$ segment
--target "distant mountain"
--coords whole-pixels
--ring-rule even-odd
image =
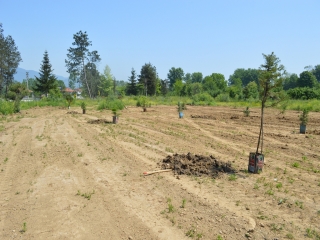
[[[17,68],[17,72],[14,76],[14,80],[21,82],[24,80],[22,79],[26,79],[26,72],[29,72],[29,78],[32,78],[39,77],[39,72],[31,70],[26,70],[21,68]],[[67,86],[68,82],[68,78],[62,76],[56,75],[55,75],[58,80],[63,80],[66,86]]]

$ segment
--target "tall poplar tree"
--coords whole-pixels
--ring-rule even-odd
[[[45,50],[39,73],[41,75],[38,77],[36,77],[35,90],[36,91],[46,95],[47,97],[48,95],[48,94],[51,89],[56,89],[57,87],[57,80],[55,76],[52,74],[53,70],[49,60],[48,52],[46,51]]]
[[[6,96],[9,88],[9,87],[13,82],[14,77],[13,77],[19,64],[22,60],[19,52],[14,40],[10,35],[6,37],[4,36],[3,31],[2,25],[0,22],[0,94],[2,91],[4,87]]]
[[[87,77],[87,71],[86,66],[91,66],[96,63],[100,61],[100,56],[97,51],[90,52],[88,47],[93,44],[89,41],[88,34],[85,32],[80,31],[73,35],[74,41],[72,44],[75,47],[71,47],[68,49],[67,58],[69,58],[65,60],[68,74],[73,74],[73,76],[80,76],[80,81],[85,85],[90,98],[93,98],[91,91],[89,80]]]

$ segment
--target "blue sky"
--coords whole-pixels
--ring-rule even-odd
[[[91,50],[97,50],[102,59],[98,66],[101,73],[105,65],[108,64],[117,80],[127,80],[133,67],[139,73],[143,65],[149,62],[156,67],[160,78],[165,79],[171,67],[181,67],[185,73],[200,72],[205,76],[215,72],[224,74],[226,80],[238,68],[258,68],[263,62],[262,53],[268,54],[273,51],[278,56],[288,72],[300,74],[305,66],[320,64],[320,0],[314,0],[163,0],[89,0],[0,0],[0,22],[2,22],[5,36],[10,34],[15,40],[23,60],[19,67],[29,70],[39,71],[44,51],[47,50],[55,74],[68,77],[65,66],[67,49],[72,46],[73,34],[81,30],[87,32],[92,44]]]

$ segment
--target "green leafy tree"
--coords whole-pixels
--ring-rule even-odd
[[[228,84],[230,85],[234,85],[236,79],[240,79],[242,83],[242,86],[245,87],[248,83],[253,81],[257,83],[258,86],[259,82],[259,70],[257,69],[250,69],[252,68],[247,69],[239,68],[234,71],[234,73],[229,77]]]
[[[176,68],[172,67],[169,71],[169,73],[167,75],[168,80],[169,78],[170,88],[173,88],[174,85],[177,80],[182,80],[184,77],[184,73],[183,69],[179,67],[180,68]]]
[[[160,85],[161,93],[162,95],[166,95],[168,93],[169,89],[169,80],[165,79],[166,80],[160,80]]]
[[[278,90],[282,88],[285,71],[284,65],[280,64],[280,60],[273,52],[268,55],[263,54],[264,60],[265,58],[265,63],[260,66],[259,71],[260,96],[261,102],[261,120],[260,129],[256,153],[258,153],[261,144],[261,155],[263,152],[263,133],[264,115],[264,111],[268,99],[277,99],[278,101],[282,100],[283,96],[281,91]]]
[[[174,88],[173,86],[174,91],[177,96],[181,96],[183,87],[184,85],[182,81],[183,80],[176,80],[175,84],[174,82]]]
[[[203,87],[201,83],[200,82],[197,82],[190,84],[190,96],[192,96],[203,92]]]
[[[320,81],[320,64],[318,65],[317,65],[313,68],[312,72],[313,74],[316,78],[319,83]]]
[[[215,82],[217,87],[221,92],[225,92],[227,87],[227,83],[223,74],[217,73],[212,73],[211,76],[214,81]]]
[[[192,72],[191,79],[192,83],[202,83],[203,77],[202,73],[200,72],[194,72],[193,74]]]
[[[304,72],[300,73],[300,76],[297,82],[298,87],[307,87],[312,88],[316,86],[317,84],[317,80],[315,76],[309,71],[302,71]]]
[[[100,74],[95,63],[91,62],[88,62],[85,67],[86,71],[86,77],[83,71],[80,78],[81,79],[82,79],[86,78],[87,80],[90,91],[89,93],[88,88],[84,88],[84,94],[90,96],[90,93],[92,98],[94,98],[98,95],[100,80]]]
[[[5,89],[5,94],[7,94],[9,86],[13,83],[14,77],[13,77],[19,64],[22,60],[19,52],[14,40],[10,35],[6,37],[4,37],[2,25],[0,22],[0,95]]]
[[[108,96],[112,93],[113,89],[113,75],[112,75],[110,67],[107,64],[105,67],[102,75],[100,75],[100,83],[99,85],[100,95],[104,96]]]
[[[257,82],[251,81],[253,82],[248,83],[246,87],[244,87],[243,91],[243,95],[245,99],[249,99],[251,98],[255,99],[257,98],[259,94],[258,87],[256,83]]]
[[[79,82],[79,79],[76,72],[70,72],[69,74],[68,83],[68,87],[72,89],[74,89],[76,87],[76,83]]]
[[[283,89],[286,90],[293,89],[291,88],[296,88],[298,85],[298,80],[299,78],[297,74],[287,74],[285,78],[284,79]]]
[[[68,108],[69,110],[72,103],[74,100],[74,99],[71,94],[67,94],[66,93],[65,98],[68,104]]]
[[[237,78],[233,80],[233,84],[232,85],[228,87],[227,91],[230,97],[234,99],[242,99],[243,95],[242,84],[242,82],[240,78]]]
[[[38,77],[34,77],[36,78],[35,89],[35,91],[39,92],[46,95],[48,98],[48,94],[51,89],[56,89],[58,86],[56,77],[52,74],[53,70],[49,60],[48,52],[46,51],[45,51],[39,74],[40,75],[38,79]]]
[[[142,66],[139,77],[139,80],[138,80],[141,85],[144,86],[144,92],[147,97],[148,93],[150,95],[155,95],[156,91],[156,83],[157,77],[156,68],[154,65],[153,67],[151,63],[146,64]]]
[[[57,85],[59,89],[64,90],[66,88],[65,84],[63,80],[57,80]]]
[[[29,93],[29,92],[26,87],[26,86],[21,83],[14,83],[10,85],[9,90],[7,96],[10,99],[14,101],[14,111],[15,113],[20,112],[20,103],[23,97],[27,96]]]
[[[290,98],[293,99],[309,100],[310,99],[320,99],[320,90],[318,90],[314,88],[305,87],[301,88],[297,87],[298,88],[293,88],[288,90],[287,93]]]
[[[192,82],[192,77],[190,73],[186,73],[183,79],[186,84],[191,84]]]
[[[93,44],[89,41],[88,34],[85,32],[80,31],[73,35],[74,41],[72,44],[75,47],[71,47],[68,49],[67,58],[65,61],[68,73],[73,75],[77,77],[82,76],[80,79],[81,83],[86,86],[86,90],[90,98],[93,98],[91,91],[90,85],[96,87],[96,78],[94,77],[90,79],[94,81],[94,83],[89,84],[89,80],[87,77],[87,71],[86,66],[90,67],[90,72],[93,68],[93,65],[100,61],[100,56],[96,50],[91,52],[89,51],[89,47]]]
[[[129,82],[127,86],[127,94],[130,95],[136,95],[138,94],[137,85],[137,81],[136,77],[137,78],[135,70],[132,67],[131,71],[131,75],[128,80],[129,80]]]
[[[27,88],[33,91],[35,91],[36,81],[36,79],[34,78],[28,78],[28,83],[27,85],[27,80],[25,79],[23,79],[22,84]]]
[[[203,89],[209,93],[212,97],[215,97],[219,95],[220,94],[225,92],[227,87],[227,82],[226,82],[223,74],[218,73],[214,73],[209,76],[206,76],[203,81]]]

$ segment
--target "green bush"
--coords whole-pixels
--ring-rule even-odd
[[[143,96],[140,96],[137,101],[136,106],[139,107],[147,107],[149,106],[149,102],[147,97]]]
[[[216,98],[217,101],[222,102],[229,102],[230,100],[229,94],[219,94]]]
[[[213,105],[214,101],[213,97],[208,93],[206,92],[202,93],[196,94],[192,97],[193,103],[195,105]]]
[[[115,109],[120,110],[124,109],[125,105],[124,104],[121,100],[114,97],[109,97],[104,101],[100,102],[98,106],[98,110],[102,110],[105,109],[110,110]]]
[[[10,102],[3,100],[0,99],[0,112],[2,115],[6,115],[11,114],[14,112],[14,105],[13,103],[15,102]]]
[[[287,91],[287,93],[291,99],[298,99],[305,100],[316,99],[320,99],[320,91],[314,88],[304,87],[300,88],[296,88],[290,89]]]

